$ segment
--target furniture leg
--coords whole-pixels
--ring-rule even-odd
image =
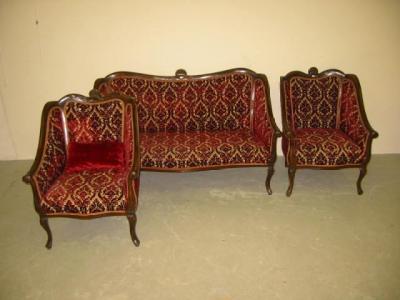
[[[291,194],[293,189],[294,181],[296,170],[295,168],[291,167],[289,167],[288,170],[289,182],[289,186],[287,190],[286,195],[288,197],[290,197]]]
[[[137,247],[140,245],[140,241],[137,236],[136,232],[136,228],[137,218],[135,213],[129,213],[127,217],[129,222],[130,228],[130,234],[134,245]]]
[[[48,238],[46,245],[47,250],[52,248],[52,235],[48,222],[48,218],[46,217],[40,217],[40,225],[43,227],[47,234]]]
[[[361,186],[361,182],[365,176],[367,171],[366,168],[366,166],[362,166],[361,168],[360,166],[360,171],[359,176],[357,182],[357,191],[359,195],[363,194],[363,191]]]
[[[274,173],[274,169],[273,165],[269,165],[271,166],[268,166],[268,170],[266,179],[265,183],[266,189],[268,194],[270,195],[272,194],[272,190],[270,186],[270,182],[272,177]]]

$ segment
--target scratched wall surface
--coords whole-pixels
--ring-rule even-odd
[[[68,93],[75,92],[87,94],[96,79],[116,70],[127,70],[154,74],[171,75],[179,68],[185,68],[189,74],[199,74],[218,71],[235,67],[247,67],[266,74],[270,80],[273,110],[279,127],[281,123],[279,92],[279,77],[294,69],[305,71],[311,66],[316,66],[320,69],[335,68],[358,75],[362,84],[366,109],[372,125],[381,135],[372,148],[374,153],[400,153],[400,141],[396,124],[400,111],[400,101],[397,89],[400,65],[400,1],[350,0],[327,1],[311,0],[306,2],[291,0],[281,1],[235,0],[205,1],[183,0],[157,1],[121,0],[111,1],[43,0],[28,1],[18,0],[1,0],[0,5],[0,90],[10,131],[9,138],[14,141],[15,150],[1,147],[1,157],[33,158],[37,147],[41,109],[46,101],[56,100]]]

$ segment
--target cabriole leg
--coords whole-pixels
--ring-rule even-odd
[[[135,213],[129,213],[127,217],[129,222],[130,228],[130,234],[134,245],[137,247],[140,245],[140,241],[137,236],[136,232],[136,228],[137,218]]]
[[[360,169],[359,178],[358,176],[357,185],[357,191],[359,195],[363,194],[363,191],[361,187],[361,183],[366,174],[367,171],[365,166],[362,166]]]
[[[295,168],[291,167],[289,167],[288,170],[289,182],[289,186],[286,193],[287,197],[290,197],[291,194],[293,189],[294,181],[296,170]]]
[[[40,217],[40,225],[43,227],[47,234],[48,238],[46,245],[47,250],[52,248],[52,235],[48,222],[48,218],[46,217]]]
[[[268,170],[266,179],[265,183],[266,189],[268,194],[270,195],[272,194],[272,190],[270,186],[270,182],[272,177],[274,173],[274,169],[273,165],[269,165],[271,166],[268,166]]]

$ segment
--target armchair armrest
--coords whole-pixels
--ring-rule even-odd
[[[66,161],[66,150],[65,135],[63,127],[62,113],[61,108],[56,106],[58,102],[50,102],[45,105],[42,113],[41,126],[39,142],[35,160],[31,168],[23,178],[24,183],[30,183],[38,195],[40,197],[44,195],[55,180],[60,176],[64,169]]]
[[[270,100],[269,95],[269,87],[267,79],[264,74],[255,80],[254,110],[253,111],[253,126],[254,134],[267,145],[271,145],[271,148],[276,143],[276,139],[282,136],[281,132],[277,126],[274,118],[272,113]]]
[[[356,144],[362,148],[364,153],[368,154],[371,144],[372,139],[378,137],[378,133],[372,128],[367,118],[363,103],[360,85],[358,79],[355,75],[347,75],[347,78],[343,81],[340,113],[340,129],[350,137]]]

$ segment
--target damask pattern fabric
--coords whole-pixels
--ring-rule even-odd
[[[99,87],[99,91],[104,95],[111,92],[134,97],[138,100],[139,125],[141,132],[174,132],[197,131],[238,130],[250,128],[250,105],[252,82],[251,75],[233,73],[204,79],[176,80],[175,78],[158,80],[139,76],[120,76],[110,80]]]
[[[358,98],[356,89],[353,81],[347,79],[343,81],[342,90],[341,104],[340,121],[340,129],[348,135],[363,151],[363,157],[366,157],[366,152],[369,135],[369,132],[364,124],[361,116],[360,107],[358,102]]]
[[[125,104],[123,100],[116,99],[99,102],[88,102],[69,101],[65,103],[64,108],[54,107],[49,111],[47,119],[47,133],[45,141],[43,157],[33,178],[39,194],[39,204],[44,213],[48,215],[75,215],[80,216],[111,213],[122,214],[126,213],[128,194],[128,182],[129,174],[134,162],[134,135],[132,119],[133,115],[133,108],[131,104]],[[69,146],[67,150],[63,121],[65,120],[68,134]],[[139,187],[139,180],[135,180],[134,187],[137,196]],[[72,165],[70,159],[75,155],[78,165]],[[90,159],[85,159],[86,155],[91,155]],[[80,153],[67,153],[75,150]],[[102,154],[102,150],[108,152]],[[138,204],[134,203],[133,208]]]
[[[300,129],[295,132],[295,148],[296,166],[320,166],[329,167],[346,166],[358,164],[362,161],[363,150],[356,144],[345,134],[341,131],[336,129],[327,129],[323,128],[317,129],[310,128],[308,129]],[[287,163],[288,161],[289,157],[289,147],[284,147],[284,150]]]
[[[256,136],[267,145],[271,146],[271,138],[273,134],[273,128],[270,120],[272,116],[269,116],[267,105],[267,96],[265,90],[265,85],[261,79],[255,79],[255,93],[254,108],[253,125],[253,129]],[[272,149],[269,149],[269,152],[272,153]]]
[[[60,176],[52,185],[45,195],[41,200],[40,206],[45,213],[51,215],[55,215],[59,214],[66,215],[78,215],[101,214],[113,212],[125,212],[127,205],[127,174],[125,171],[116,169],[110,169],[106,170],[89,170],[73,173],[67,173]]]
[[[339,111],[339,94],[341,87],[341,79],[336,76],[327,76],[329,77],[315,78],[294,77],[290,79],[289,87],[289,97],[285,98],[290,102],[286,104],[286,108],[289,112],[287,121],[293,130],[300,128],[337,128],[338,124]]]
[[[99,103],[84,103],[73,101],[69,101],[65,106],[65,113],[67,124],[69,140],[74,142],[81,143],[117,142],[123,142],[124,104],[122,100],[112,100]]]
[[[159,168],[173,170],[173,169],[190,168],[197,169],[213,167],[221,167],[235,165],[267,165],[271,160],[271,144],[265,144],[273,139],[266,137],[264,141],[258,139],[247,130],[240,130],[236,131],[189,132],[183,133],[166,132],[164,133],[145,133],[141,134],[141,146],[142,168]]]
[[[36,172],[32,177],[35,183],[36,189],[40,196],[44,196],[55,180],[62,173],[66,163],[66,153],[65,138],[63,129],[62,112],[60,108],[55,107],[50,109],[47,116],[47,131],[44,144],[44,149],[41,160]]]

